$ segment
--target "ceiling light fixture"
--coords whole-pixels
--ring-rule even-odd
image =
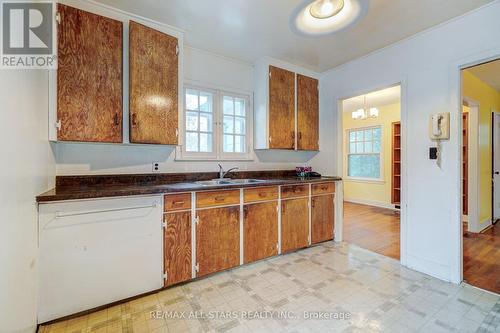
[[[344,0],[316,0],[310,7],[310,14],[314,17],[318,19],[326,19],[334,16],[338,14],[344,7]]]
[[[361,108],[355,111],[353,111],[351,115],[353,120],[364,120],[370,118],[377,118],[379,115],[379,109],[375,107],[372,107],[368,108],[367,103],[367,97],[368,96],[364,95],[364,104],[363,108]]]
[[[369,6],[369,0],[303,0],[294,10],[291,15],[289,23],[291,30],[300,35],[307,36],[319,36],[336,33],[353,25],[367,14]]]

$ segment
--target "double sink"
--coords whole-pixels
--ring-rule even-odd
[[[226,178],[222,179],[216,179],[204,181],[197,181],[196,184],[203,186],[210,186],[229,185],[240,185],[261,183],[266,182],[266,180],[254,179],[235,179]]]

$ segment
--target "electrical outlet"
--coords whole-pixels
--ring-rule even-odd
[[[152,162],[152,171],[153,173],[157,173],[160,172],[160,163],[158,162]]]

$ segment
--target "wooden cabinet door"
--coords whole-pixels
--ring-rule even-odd
[[[308,246],[309,226],[309,215],[308,198],[301,198],[299,199],[291,199],[282,201],[281,206],[281,247],[282,253],[288,252]]]
[[[268,202],[248,205],[244,205],[244,230],[243,234],[244,242],[244,263],[248,263],[272,256],[277,255],[278,251],[277,247],[278,239],[278,224],[277,201]]]
[[[164,221],[166,225],[164,229],[164,268],[167,275],[164,284],[168,286],[192,279],[191,232],[191,214],[188,210],[184,212],[168,213],[164,215]]]
[[[295,149],[295,73],[279,68],[273,66],[269,66],[269,125],[269,148],[273,149]]]
[[[178,111],[178,39],[130,20],[129,49],[129,63],[130,73],[129,86],[130,94],[129,98],[130,106],[130,141],[134,143],[177,145]]]
[[[239,205],[233,207],[217,208],[201,210],[197,210],[198,221],[196,235],[196,251],[197,263],[199,268],[197,276],[202,276],[234,267],[239,265],[240,261],[240,234],[239,211]]]
[[[313,244],[333,239],[334,217],[334,195],[322,195],[320,196],[311,197],[311,241]]]
[[[297,74],[297,124],[298,128],[297,139],[297,145],[299,150],[319,150],[319,101],[318,80],[313,78]]]
[[[58,3],[58,9],[61,20],[58,26],[58,59],[57,82],[57,115],[60,126],[58,133],[58,140],[65,141],[106,142],[122,143],[122,38],[123,23],[118,21],[64,5]]]

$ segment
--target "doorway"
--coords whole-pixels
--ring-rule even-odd
[[[461,73],[463,106],[462,111],[462,172],[463,254],[463,278],[465,282],[480,288],[494,292],[500,293],[500,233],[500,229],[495,222],[500,216],[500,112],[500,59],[462,69]]]
[[[377,253],[400,260],[401,254],[401,245],[400,216],[402,183],[401,179],[402,169],[401,85],[391,87],[358,95],[341,100],[342,148],[344,191],[344,213],[343,240]]]

